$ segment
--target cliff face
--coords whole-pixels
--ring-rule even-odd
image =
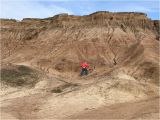
[[[159,54],[159,21],[153,21],[147,18],[146,14],[142,13],[113,13],[102,11],[88,15],[84,16],[76,16],[65,14],[56,15],[56,16],[44,19],[36,19],[26,18],[21,21],[11,20],[1,20],[1,28],[2,60],[3,62],[20,63],[28,63],[35,67],[51,73],[56,70],[57,72],[62,73],[70,72],[71,73],[75,72],[79,72],[79,64],[83,61],[87,61],[90,63],[93,74],[98,74],[94,71],[98,71],[108,69],[112,69],[112,73],[123,72],[127,74],[131,75],[136,78],[140,78],[142,77],[150,80],[155,83],[158,82],[159,74],[158,70]]]

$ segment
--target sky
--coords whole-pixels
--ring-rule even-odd
[[[70,14],[71,15],[87,15],[97,11],[101,11],[120,12],[142,12],[147,13],[148,17],[155,20],[160,19],[159,14],[159,8],[160,4],[159,0],[0,0],[0,18],[4,18],[21,20],[24,18],[44,18],[51,17],[57,14],[66,13]]]

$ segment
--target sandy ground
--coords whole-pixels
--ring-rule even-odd
[[[17,75],[18,78],[13,79],[11,75],[15,76],[17,72],[26,73],[24,67],[25,66],[31,70],[37,71],[35,77],[40,81],[35,87],[29,88],[20,86],[16,87],[2,86],[0,93],[0,99],[1,119],[56,119],[80,118],[95,119],[116,119],[121,118],[128,119],[135,118],[158,119],[159,97],[159,90],[158,86],[159,82],[159,35],[159,30],[158,21],[153,21],[147,18],[146,14],[140,13],[119,13],[97,12],[93,14],[85,16],[81,16],[59,15],[52,18],[43,19],[27,19],[22,21],[6,20],[1,20],[2,44],[2,69],[4,77],[2,80],[6,80],[12,84],[13,80],[19,80],[20,75],[22,81],[26,76],[26,74]],[[89,75],[84,77],[79,77],[80,69],[80,63],[86,60],[89,64]],[[33,77],[28,75],[26,82],[32,81],[34,83]],[[56,88],[60,89],[59,93],[55,93]],[[19,65],[23,65],[23,67],[21,66],[19,70]]]
[[[89,83],[87,80],[85,85],[85,80],[81,81],[83,84],[76,86],[70,86],[64,89],[62,93],[54,93],[50,91],[57,86],[63,86],[64,82],[56,80],[50,80],[42,81],[37,84],[35,88],[31,89],[22,89],[16,90],[12,88],[6,92],[1,92],[6,94],[1,94],[1,100],[0,98],[1,108],[1,119],[61,119],[70,119],[74,118],[81,119],[114,119],[123,118],[127,119],[136,118],[158,119],[159,107],[159,97],[155,97],[158,91],[158,87],[150,84],[142,85],[134,79],[126,79],[130,77],[126,76],[122,79],[111,79],[106,80],[106,79],[99,81],[90,81]],[[73,83],[81,82],[79,80],[75,80]]]
[[[132,102],[116,104],[109,106],[104,106],[97,109],[86,109],[85,111],[69,117],[67,118],[74,119],[153,119],[160,119],[159,112],[159,102],[160,98],[159,97],[155,97],[153,98],[136,102]]]

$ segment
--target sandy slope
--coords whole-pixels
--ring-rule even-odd
[[[133,118],[158,118],[159,82],[159,21],[149,19],[144,13],[112,13],[103,11],[84,16],[75,16],[64,14],[57,15],[53,17],[42,19],[25,19],[21,21],[3,19],[1,22],[1,27],[0,31],[2,35],[1,37],[2,51],[2,66],[1,70],[2,74],[0,96],[0,106],[2,115],[2,119],[34,119],[73,118],[105,118],[124,118],[128,119]],[[87,61],[90,65],[88,76],[80,77],[80,62]]]
[[[143,100],[136,102],[130,102],[126,103],[116,104],[109,106],[105,106],[95,109],[89,109],[89,108],[80,113],[79,113],[76,115],[70,116],[66,118],[75,119],[149,119],[156,120],[160,119],[159,112],[160,114],[159,105],[159,101],[160,101],[159,97],[154,97],[156,98],[146,99],[148,100]]]
[[[134,117],[135,118],[144,117],[142,113],[149,113],[145,117],[148,118],[152,117],[153,118],[157,118],[158,108],[158,102],[157,102],[159,98],[155,98],[158,94],[158,87],[154,85],[149,84],[145,84],[141,85],[138,81],[131,79],[126,79],[122,79],[122,75],[121,78],[109,79],[104,78],[99,81],[93,81],[84,85],[85,81],[80,81],[84,83],[78,86],[70,86],[64,89],[62,93],[54,93],[50,91],[55,87],[51,86],[50,88],[45,88],[48,84],[41,86],[39,83],[33,90],[19,91],[5,95],[1,96],[1,102],[2,118],[9,118],[12,116],[19,119],[39,119],[68,118],[98,118],[96,119],[103,118],[130,118]],[[147,108],[147,110],[143,112],[139,110],[144,109]],[[50,83],[56,83],[53,81],[47,81]],[[117,110],[113,111],[113,106]],[[112,112],[113,116],[108,114]],[[133,108],[135,114],[132,113]],[[89,113],[85,113],[85,111],[89,111]],[[96,117],[92,116],[93,113]],[[143,99],[149,99],[144,101]],[[127,111],[125,115],[125,110]],[[152,114],[155,112],[157,114]],[[134,107],[129,106],[135,106]],[[121,110],[124,109],[124,111]],[[106,113],[103,112],[106,111]],[[100,114],[98,115],[95,114]]]

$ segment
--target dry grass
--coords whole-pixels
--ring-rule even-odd
[[[39,80],[38,73],[34,70],[28,67],[21,65],[19,66],[14,67],[16,68],[8,68],[10,69],[5,68],[1,69],[1,80],[3,83],[13,87],[34,87],[35,85]]]

